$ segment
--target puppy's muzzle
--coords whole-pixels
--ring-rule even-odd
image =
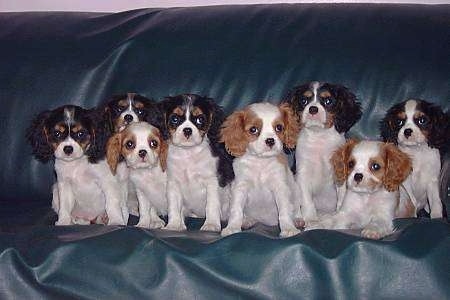
[[[147,151],[145,150],[139,150],[138,155],[140,156],[138,157],[145,158],[147,154]]]
[[[267,138],[265,141],[266,145],[271,148],[274,146],[275,142],[274,138]]]
[[[314,115],[318,113],[318,107],[316,106],[311,106],[309,109],[309,113],[312,115]]]
[[[188,128],[184,128],[183,131],[184,136],[188,139],[192,134],[192,129],[187,127]]]
[[[363,174],[361,173],[356,173],[354,176],[354,180],[358,183],[360,183],[361,182],[363,178]]]
[[[73,153],[73,147],[71,146],[64,146],[63,151],[65,154],[69,156],[70,155]]]
[[[404,130],[404,135],[407,139],[408,138],[412,135],[413,131],[412,129],[408,128]]]

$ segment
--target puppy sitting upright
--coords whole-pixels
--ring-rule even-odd
[[[408,100],[391,107],[380,124],[381,135],[384,141],[391,142],[397,144],[399,148],[410,156],[413,162],[413,172],[407,179],[403,185],[404,189],[401,189],[401,197],[406,198],[410,197],[415,206],[417,211],[424,208],[430,213],[431,218],[441,218],[443,215],[443,208],[439,193],[439,177],[441,169],[441,159],[450,148],[450,116],[445,114],[439,106],[433,104],[423,100]]]
[[[287,104],[278,107],[269,103],[255,103],[240,111],[236,111],[225,120],[221,133],[221,138],[230,154],[236,157],[233,163],[235,178],[231,185],[232,196],[228,226],[222,231],[222,235],[229,235],[240,231],[243,224],[247,227],[258,221],[271,226],[280,225],[280,236],[287,237],[299,233],[294,224],[294,209],[299,207],[299,204],[294,204],[297,200],[293,189],[295,185],[293,174],[289,168],[287,158],[283,151],[283,145],[291,148],[295,146],[299,130],[299,126],[295,115]]]
[[[374,141],[361,141],[349,140],[346,144],[340,147],[331,158],[337,183],[346,186],[347,190],[340,210],[332,216],[323,215],[320,221],[307,224],[306,229],[315,229],[319,228],[330,229],[362,229],[361,236],[369,238],[378,239],[393,232],[393,219],[397,217],[410,217],[413,212],[412,203],[399,200],[399,186],[411,172],[411,161],[407,155],[399,150],[395,145]]]
[[[33,149],[33,153],[38,160],[45,162],[54,159],[57,182],[53,188],[53,198],[52,205],[58,216],[57,225],[100,223],[117,224],[122,225],[126,224],[128,219],[128,211],[120,189],[115,178],[104,160],[98,160],[104,156],[105,134],[100,122],[100,118],[95,111],[89,111],[77,106],[67,105],[51,111],[44,111],[36,117],[27,133],[27,137]]]
[[[125,162],[129,170],[129,177],[134,189],[136,189],[139,208],[139,214],[140,218],[137,226],[151,229],[160,228],[165,225],[158,215],[167,215],[166,185],[167,177],[165,171],[166,167],[167,149],[167,145],[160,130],[146,122],[137,122],[129,125],[123,130],[110,138],[107,144],[107,160],[113,173],[115,173],[121,156],[125,159]]]
[[[284,101],[289,104],[300,119],[302,128],[297,142],[295,155],[296,161],[296,181],[300,189],[301,197],[304,204],[302,208],[303,217],[307,220],[313,220],[317,218],[317,214],[328,213],[333,213],[340,207],[345,191],[344,186],[337,190],[333,177],[332,167],[330,161],[332,154],[337,148],[345,143],[344,135],[361,117],[361,108],[354,95],[346,88],[342,86],[314,81],[310,83],[295,87],[287,96]]]
[[[160,104],[161,109],[164,113],[167,127],[170,136],[167,163],[167,175],[168,223],[165,229],[180,231],[186,229],[184,222],[186,216],[206,217],[206,219],[200,230],[220,232],[221,228],[220,220],[226,218],[225,211],[228,205],[228,201],[222,188],[226,186],[233,178],[232,159],[226,152],[223,145],[219,143],[219,130],[224,118],[222,110],[212,99],[193,94],[183,94],[177,96],[165,98]]]

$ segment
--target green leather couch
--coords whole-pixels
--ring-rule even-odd
[[[53,169],[34,160],[24,138],[25,130],[33,116],[43,110],[68,103],[93,107],[112,94],[133,91],[155,99],[188,91],[213,97],[230,112],[256,100],[268,100],[276,103],[294,85],[313,79],[343,84],[352,90],[362,103],[365,114],[349,135],[375,139],[378,134],[378,122],[393,103],[412,97],[427,99],[450,109],[450,5],[325,4],[226,6],[136,10],[114,14],[98,13],[0,13],[0,118],[2,163],[0,175],[0,299],[123,299],[146,298],[181,299],[265,299],[450,299],[450,226],[447,220],[413,219],[396,220],[397,232],[379,241],[362,239],[354,231],[309,231],[289,239],[277,239],[277,229],[259,225],[249,231],[224,238],[217,234],[198,232],[202,220],[190,219],[190,231],[180,233],[145,230],[133,227],[99,226],[79,226],[53,227],[55,216],[50,210]],[[441,185],[444,202],[450,208],[449,190],[450,160],[446,157]]]

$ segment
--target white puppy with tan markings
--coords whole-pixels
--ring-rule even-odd
[[[125,162],[129,170],[129,178],[131,182],[136,190],[138,201],[140,219],[136,226],[152,229],[161,228],[165,225],[159,215],[167,215],[167,209],[166,188],[167,176],[165,172],[168,146],[161,133],[157,128],[145,122],[138,122],[129,124],[123,131],[117,133],[108,140],[107,147],[107,160],[113,173],[115,173],[121,156],[125,159]]]
[[[255,103],[242,110],[235,112],[226,119],[222,127],[221,138],[230,154],[236,157],[233,163],[235,178],[231,185],[232,193],[229,221],[227,227],[222,230],[222,235],[226,236],[241,231],[243,227],[249,227],[255,223],[260,222],[269,226],[280,225],[280,237],[287,237],[295,235],[300,232],[296,227],[294,223],[295,208],[301,206],[294,204],[297,200],[296,194],[292,188],[296,186],[293,175],[288,165],[286,156],[283,151],[283,144],[291,148],[295,146],[299,130],[299,125],[293,111],[286,104],[279,107],[269,103]]]
[[[411,217],[414,213],[414,207],[410,201],[400,201],[399,187],[412,171],[410,158],[394,145],[376,141],[360,141],[350,140],[334,153],[331,160],[334,169],[336,182],[340,185],[346,185],[347,189],[340,211],[333,215],[325,215],[317,222],[307,223],[306,229],[361,229],[361,236],[373,239],[379,239],[393,232],[393,219],[397,217]]]

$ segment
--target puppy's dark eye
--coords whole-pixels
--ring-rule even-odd
[[[352,169],[354,167],[355,163],[352,159],[351,161],[348,162],[348,168]]]
[[[402,126],[405,124],[405,120],[403,119],[397,119],[396,122],[397,126],[401,127]]]
[[[53,135],[54,137],[59,139],[62,135],[62,133],[60,131],[56,130],[53,132]]]
[[[123,111],[123,108],[119,106],[118,106],[114,108],[115,112],[119,114]]]
[[[153,149],[157,148],[158,146],[158,141],[154,140],[152,140],[149,142],[149,146]]]
[[[279,124],[278,123],[275,127],[275,131],[278,132],[282,132],[284,128],[283,125]]]
[[[330,106],[334,104],[334,99],[330,98],[327,98],[323,100],[324,105],[326,106]]]
[[[374,163],[371,165],[371,169],[374,171],[378,171],[381,167],[378,163]]]
[[[76,137],[80,139],[84,138],[86,136],[86,132],[83,130],[77,132]]]
[[[140,109],[138,109],[137,108],[136,113],[141,116],[142,115],[144,114],[144,110]]]
[[[250,134],[254,135],[258,134],[259,130],[257,127],[253,126],[249,129]]]
[[[428,122],[428,118],[427,118],[423,116],[421,118],[420,116],[417,120],[417,123],[420,125],[426,125]]]
[[[174,114],[173,114],[171,115],[170,115],[169,119],[169,123],[172,125],[178,125],[179,121],[180,121],[180,117],[178,115]]]
[[[307,98],[302,98],[300,99],[300,103],[302,106],[306,106],[308,103],[309,102]]]
[[[129,150],[134,149],[135,147],[135,145],[133,141],[130,140],[126,142],[125,147]]]
[[[200,115],[196,117],[194,121],[195,123],[195,125],[201,126],[205,124],[206,119],[204,115]]]

